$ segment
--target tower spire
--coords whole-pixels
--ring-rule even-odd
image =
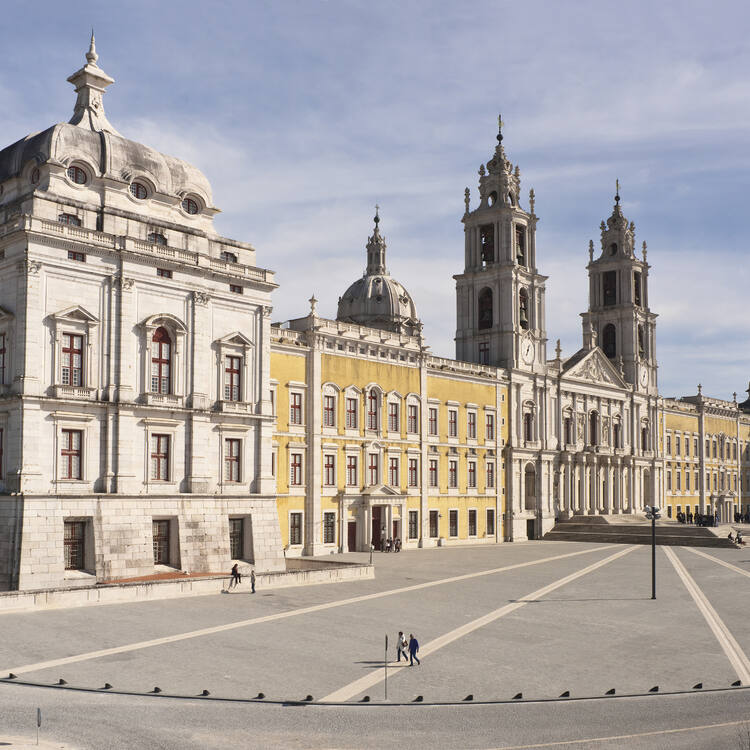
[[[98,59],[98,54],[96,53],[95,42],[94,30],[92,26],[92,28],[89,51],[86,54],[86,58],[88,63],[95,65]]]
[[[385,256],[386,244],[384,239],[379,232],[379,225],[380,221],[379,212],[379,205],[375,204],[376,211],[374,219],[374,228],[372,236],[368,238],[367,249],[367,264],[366,275],[388,274],[385,263]]]

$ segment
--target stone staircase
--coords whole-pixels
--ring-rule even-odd
[[[568,519],[559,521],[542,539],[553,541],[569,541],[632,544],[651,544],[651,523],[643,516],[602,516],[575,515]],[[660,519],[656,524],[656,544],[681,546],[704,547],[737,548],[726,538],[731,526],[727,525],[716,528],[699,527],[680,523],[672,520]]]

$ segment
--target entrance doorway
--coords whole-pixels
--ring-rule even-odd
[[[347,537],[348,551],[352,552],[356,550],[357,524],[355,520],[349,520],[347,527]]]
[[[535,519],[527,519],[526,526],[527,524],[527,537],[530,541],[536,539],[535,528]]]
[[[374,546],[375,550],[382,550],[381,538],[384,532],[382,520],[383,520],[382,516],[383,506],[372,506],[372,543]]]

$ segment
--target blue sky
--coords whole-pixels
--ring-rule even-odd
[[[523,195],[533,186],[538,216],[537,263],[547,282],[548,353],[560,337],[565,355],[581,347],[580,314],[587,308],[587,241],[599,238],[599,222],[611,213],[615,177],[620,178],[624,212],[636,225],[637,244],[647,240],[651,265],[650,306],[656,312],[660,391],[665,395],[693,394],[699,381],[706,393],[720,398],[744,397],[750,373],[750,317],[748,313],[747,204],[750,199],[750,78],[749,5],[741,2],[440,2],[342,1],[208,2],[23,2],[4,0],[4,63],[0,72],[0,142],[2,146],[71,116],[75,95],[65,79],[82,64],[91,25],[95,26],[100,66],[117,80],[104,97],[108,118],[123,135],[193,162],[205,172],[213,186],[218,232],[256,245],[259,265],[277,270],[274,320],[304,315],[314,292],[322,315],[335,317],[338,296],[362,273],[375,203],[380,203],[390,271],[412,293],[434,353],[454,356],[455,304],[453,274],[463,270],[463,188],[476,192],[477,168],[492,156],[498,111],[503,114],[507,155],[521,167]]]

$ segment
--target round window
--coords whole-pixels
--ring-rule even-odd
[[[130,191],[133,196],[137,199],[142,200],[147,198],[148,192],[145,186],[141,183],[137,182],[130,183]]]
[[[39,182],[40,178],[40,171],[38,168],[34,168],[32,172],[30,177],[32,184],[36,184]]]
[[[191,198],[185,198],[182,202],[182,207],[185,212],[193,215],[198,213],[198,202]]]
[[[87,180],[87,176],[84,170],[77,166],[72,166],[68,168],[67,173],[68,178],[75,183],[81,185],[86,184]]]

